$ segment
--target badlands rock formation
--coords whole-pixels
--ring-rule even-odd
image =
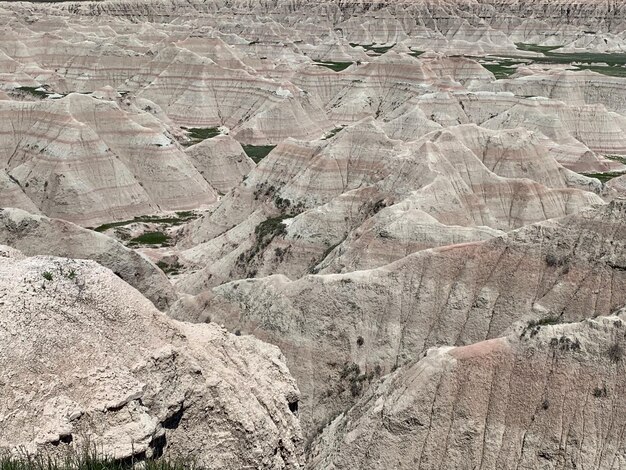
[[[214,202],[216,194],[170,137],[163,123],[144,111],[137,110],[123,111],[116,102],[78,94],[71,94],[61,99],[30,102],[0,100],[0,133],[3,137],[0,146],[0,157],[6,176],[3,192],[13,194],[21,209],[31,210],[33,206],[42,214],[92,226],[113,220],[121,220],[161,210],[187,209]]]
[[[2,376],[0,383],[0,450],[58,454],[70,445],[79,447],[92,443],[106,455],[120,459],[134,455],[137,459],[153,456],[183,456],[206,468],[299,468],[302,461],[300,428],[296,414],[299,392],[278,348],[265,344],[250,336],[237,337],[214,325],[194,325],[176,322],[156,310],[150,302],[108,270],[93,262],[49,257],[27,258],[15,250],[0,246],[0,368]]]
[[[620,1],[401,0],[347,1],[102,0],[93,2],[0,2],[0,243],[5,244],[0,269],[0,452],[22,445],[30,452],[62,453],[92,439],[115,458],[190,455],[208,468],[604,468],[624,468],[623,313],[614,313],[626,304],[626,5]]]
[[[624,451],[623,424],[626,419],[626,408],[623,401],[626,324],[622,315],[599,317],[572,324],[536,327],[518,334],[461,347],[443,347],[430,349],[424,358],[393,373],[362,398],[357,405],[327,428],[315,447],[309,468],[322,469],[456,468],[461,469],[484,468],[488,469],[511,468],[622,468],[626,463]]]
[[[626,233],[623,229],[626,213],[626,200],[621,200],[581,211],[577,214],[526,227],[483,242],[463,243],[418,252],[379,268],[339,274],[309,275],[293,281],[281,275],[232,282],[215,288],[212,297],[199,295],[187,308],[199,320],[211,319],[254,334],[281,347],[303,393],[302,420],[307,425],[318,424],[346,406],[352,395],[345,378],[352,380],[346,367],[353,363],[365,374],[381,374],[418,357],[427,348],[440,345],[466,345],[503,335],[513,326],[551,317],[572,321],[609,314],[626,303]]]
[[[58,219],[52,219],[27,213],[18,209],[1,209],[0,214],[0,243],[19,249],[26,255],[46,255],[93,260],[108,268],[139,291],[161,309],[165,309],[175,301],[177,296],[168,279],[159,268],[143,256],[109,237],[93,231],[84,229],[69,222]]]

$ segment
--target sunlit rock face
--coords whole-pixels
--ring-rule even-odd
[[[610,422],[616,416],[624,420],[624,406],[606,407],[606,401],[623,398],[624,375],[618,372],[624,347],[624,313],[618,315],[585,320],[579,323],[538,327],[505,337],[476,343],[469,346],[431,348],[422,359],[398,370],[376,385],[351,410],[334,421],[315,444],[309,468],[322,469],[353,468],[473,468],[477,465],[493,469],[519,464],[541,469],[551,460],[567,458],[567,466],[578,467],[589,465],[606,468],[625,461],[620,449],[623,440],[617,431],[608,431],[602,423]],[[560,434],[563,422],[570,429],[566,438]],[[576,450],[563,451],[562,438]],[[598,446],[606,450],[599,458],[594,455]]]
[[[626,5],[615,1],[341,1],[107,0],[51,3],[0,2],[0,244],[0,301],[0,329],[24,347],[0,349],[0,359],[22,387],[40,386],[35,397],[0,388],[0,448],[58,453],[89,435],[116,457],[191,454],[210,468],[618,468],[625,466],[618,423],[623,422],[623,311],[625,298],[626,96]],[[26,367],[28,353],[50,350],[36,366]],[[90,393],[98,381],[111,385]],[[19,397],[20,414],[10,408]]]
[[[92,261],[47,257],[26,257],[17,251],[3,246],[0,250],[0,307],[2,380],[0,410],[4,423],[0,436],[0,448],[4,452],[26,452],[32,455],[62,455],[70,447],[77,449],[93,446],[104,455],[117,459],[181,455],[209,468],[300,468],[302,462],[300,425],[290,406],[298,402],[299,392],[279,350],[249,336],[238,338],[214,324],[201,326],[177,322],[158,312],[148,300],[109,270]]]

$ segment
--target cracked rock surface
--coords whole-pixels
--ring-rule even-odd
[[[300,429],[297,417],[289,408],[298,402],[299,392],[278,349],[248,336],[237,337],[214,325],[191,325],[169,319],[136,291],[108,270],[93,262],[49,257],[26,257],[14,249],[0,247],[0,450],[55,454],[71,446],[79,448],[90,442],[107,455],[120,459],[133,455],[138,458],[163,455],[190,458],[206,468],[298,468],[302,462]]]

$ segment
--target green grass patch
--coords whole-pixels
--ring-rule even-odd
[[[564,46],[542,46],[534,44],[526,43],[515,43],[516,47],[520,50],[534,52],[542,53],[544,54],[563,47]]]
[[[516,72],[517,70],[516,66],[523,63],[523,62],[507,59],[500,59],[496,61],[490,61],[493,63],[481,63],[481,66],[493,73],[496,79],[504,79],[508,78]]]
[[[33,96],[39,98],[43,98],[47,97],[49,93],[46,91],[39,90],[40,87],[31,87],[24,86],[16,88],[16,89],[25,93]]]
[[[107,223],[99,226],[94,229],[94,231],[103,232],[109,229],[129,225],[135,223],[156,223],[165,224],[178,225],[194,219],[198,216],[193,211],[182,211],[180,212],[176,212],[176,216],[138,216],[131,220]]]
[[[340,72],[346,69],[351,65],[354,63],[352,62],[332,62],[322,61],[318,61],[313,64],[320,66],[323,66],[328,68],[336,72]]]
[[[607,172],[603,173],[580,173],[583,175],[588,177],[597,179],[604,183],[614,178],[624,175],[626,173],[620,172]]]
[[[326,140],[330,139],[343,130],[343,127],[336,127],[327,133],[322,139],[322,140]]]
[[[70,453],[66,456],[61,458],[56,458],[40,456],[36,457],[30,456],[18,457],[8,456],[0,457],[0,470],[130,470],[139,465],[145,470],[200,470],[196,465],[189,461],[182,460],[164,459],[155,460],[149,459],[144,461],[131,459],[122,461],[100,456],[93,452],[86,452],[84,453]]]
[[[170,238],[167,234],[159,231],[153,232],[147,232],[140,235],[134,238],[129,241],[129,245],[162,245],[168,242]]]
[[[255,163],[258,163],[270,153],[276,146],[274,145],[257,146],[253,145],[242,145],[245,152]]]
[[[186,131],[190,140],[189,142],[186,142],[182,145],[190,146],[222,134],[216,126],[211,128],[192,128],[186,129]]]
[[[367,51],[373,52],[377,54],[381,54],[381,55],[389,51],[391,48],[395,46],[395,44],[388,46],[375,46],[374,44],[364,45],[365,44],[350,43],[350,46],[355,47],[361,46],[362,47]]]

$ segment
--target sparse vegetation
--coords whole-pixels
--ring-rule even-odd
[[[193,211],[182,211],[178,212],[177,211],[175,216],[160,216],[154,215],[138,216],[131,220],[120,221],[118,222],[113,222],[101,225],[95,228],[94,231],[103,232],[112,228],[126,226],[135,223],[151,223],[175,225],[180,225],[196,218],[197,216]]]
[[[572,339],[564,335],[559,338],[555,337],[551,339],[550,344],[551,347],[560,349],[562,351],[577,351],[581,349],[580,341],[576,338]]]
[[[550,315],[545,317],[534,320],[530,320],[526,326],[523,330],[520,336],[522,339],[528,333],[531,338],[535,336],[543,326],[552,325],[558,324],[562,322],[559,316]]]
[[[157,231],[145,233],[133,238],[129,241],[129,245],[161,245],[166,244],[169,240],[169,236],[163,232]]]
[[[616,177],[622,176],[625,173],[619,172],[606,172],[602,173],[582,173],[583,175],[588,177],[597,179],[604,183]]]
[[[181,459],[129,459],[119,460],[99,455],[95,450],[86,452],[70,451],[63,457],[39,456],[0,456],[0,470],[130,470],[134,468],[141,468],[145,470],[201,470],[192,461]]]
[[[250,249],[242,253],[238,256],[236,264],[238,267],[247,269],[247,276],[252,277],[256,274],[256,270],[249,268],[249,265],[259,253],[263,252],[275,237],[286,234],[286,227],[282,221],[294,216],[290,214],[271,218],[260,223],[255,229],[255,243]],[[281,249],[282,257],[287,252],[287,248]]]
[[[23,86],[21,87],[17,87],[16,90],[18,90],[24,93],[41,99],[47,97],[49,93],[49,92],[46,91],[41,89],[41,87],[33,87]]]
[[[596,387],[592,393],[595,398],[606,398],[608,395],[607,388],[606,390],[606,385],[601,386],[603,387]]]
[[[616,161],[625,165],[626,165],[626,157],[621,155],[605,155],[605,158],[615,161]]]
[[[624,350],[620,344],[616,343],[612,345],[611,345],[607,351],[606,354],[609,359],[614,363],[618,363],[623,360],[624,354]]]
[[[271,152],[276,146],[274,145],[263,145],[259,146],[253,145],[242,145],[243,148],[246,154],[257,164]]]
[[[358,346],[360,347],[364,345],[364,338],[362,336],[358,336],[356,341],[357,345]]]
[[[322,66],[326,67],[336,72],[340,72],[344,70],[354,63],[352,62],[325,62],[319,61],[314,63],[316,64],[314,65]]]
[[[172,263],[165,262],[164,260],[160,260],[155,264],[166,274],[170,274],[174,275],[179,273],[181,266],[178,261],[176,261]]]
[[[326,140],[330,139],[343,130],[343,127],[336,127],[327,133],[322,139],[322,140]]]
[[[51,272],[47,271],[44,271],[42,275],[45,280],[51,281],[53,280],[53,276]]]
[[[366,45],[354,43],[350,43],[350,46],[354,47],[358,47],[358,46],[362,47],[367,51],[373,52],[380,55],[385,53],[395,46],[395,44],[393,44],[389,46],[377,46],[373,44]]]
[[[341,381],[346,382],[353,398],[355,398],[361,395],[364,388],[365,382],[371,382],[375,377],[380,375],[382,369],[378,367],[368,373],[362,373],[359,365],[353,362],[354,363],[345,363],[340,373],[340,377]]]
[[[559,257],[556,255],[552,253],[548,253],[545,257],[545,261],[548,266],[550,267],[554,267],[567,266],[569,262],[567,258],[563,257]]]

